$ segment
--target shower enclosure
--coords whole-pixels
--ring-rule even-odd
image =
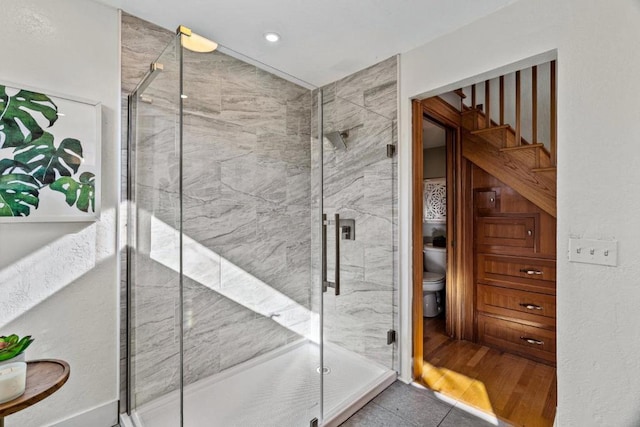
[[[393,120],[338,95],[334,85],[312,89],[298,85],[220,51],[198,53],[183,47],[190,32],[182,27],[129,97],[128,179],[127,344],[127,421],[138,427],[215,426],[310,426],[339,424],[396,378],[394,226],[395,159],[386,152],[394,137]]]

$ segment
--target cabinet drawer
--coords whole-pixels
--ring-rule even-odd
[[[498,200],[499,192],[495,190],[486,190],[484,191],[480,190],[476,190],[474,199],[475,201],[476,208],[480,210],[494,210],[498,208]]]
[[[516,257],[486,254],[478,254],[477,259],[477,278],[479,282],[501,286],[514,287],[524,290],[528,290],[536,292],[555,294],[556,265],[554,260],[549,260],[532,258]]]
[[[524,321],[538,323],[545,326],[555,327],[556,307],[555,296],[551,295],[486,285],[478,284],[477,303],[477,309],[480,311],[513,318]]]
[[[478,314],[477,318],[478,338],[481,343],[515,353],[533,359],[553,364],[555,364],[556,358],[556,333],[552,331],[492,317]]]
[[[518,252],[532,253],[536,250],[537,244],[537,222],[535,216],[488,216],[486,217],[477,217],[476,228],[476,242],[481,252],[488,252],[494,250],[505,249],[509,250],[518,249],[522,250]]]

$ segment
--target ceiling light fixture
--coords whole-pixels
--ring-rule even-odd
[[[264,34],[265,39],[270,42],[273,43],[278,42],[280,39],[280,35],[274,32],[268,32]]]

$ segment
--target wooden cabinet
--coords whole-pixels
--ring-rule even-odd
[[[530,255],[535,254],[538,244],[536,240],[538,224],[536,215],[517,216],[515,215],[508,215],[504,216],[478,216],[476,222],[476,242],[480,252],[504,253]]]
[[[474,244],[475,302],[474,313],[476,341],[544,363],[555,365],[556,357],[556,304],[555,219],[519,195],[514,190],[481,171],[474,171]],[[490,187],[481,187],[489,182]]]
[[[475,195],[475,203],[476,209],[481,210],[495,210],[498,206],[498,197],[499,193],[498,189],[489,189],[482,191],[477,191]]]

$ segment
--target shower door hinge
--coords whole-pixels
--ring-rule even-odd
[[[390,345],[396,342],[396,331],[391,329],[387,331],[387,345]]]
[[[392,144],[387,144],[386,147],[387,158],[393,158],[395,154],[396,150],[396,146]]]
[[[318,427],[318,419],[316,418],[312,418],[314,419],[310,420],[310,427]]]

